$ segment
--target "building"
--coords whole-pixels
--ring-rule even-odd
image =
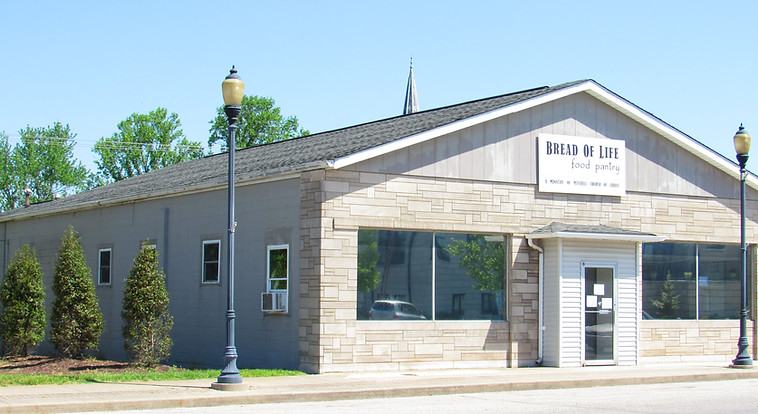
[[[236,304],[238,366],[296,368],[312,372],[471,367],[578,366],[589,364],[635,365],[647,361],[730,360],[737,352],[739,295],[739,177],[737,165],[590,79],[432,109],[237,152]],[[225,341],[226,157],[225,153],[171,166],[86,192],[0,214],[3,268],[22,243],[36,246],[49,291],[60,234],[71,224],[80,233],[106,324],[99,355],[123,360],[120,312],[123,283],[143,240],[155,245],[167,282],[174,318],[172,363],[194,366],[221,366]],[[758,180],[748,176],[747,238],[750,245],[750,278],[755,280],[756,207]],[[755,355],[756,330],[749,321],[751,355]],[[751,304],[756,300],[755,282],[750,282]]]

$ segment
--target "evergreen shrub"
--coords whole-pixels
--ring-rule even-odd
[[[0,290],[0,299],[4,308],[0,312],[0,335],[3,341],[5,355],[15,355],[28,356],[32,348],[37,346],[44,337],[46,324],[44,298],[45,294],[41,266],[37,258],[35,249],[25,244],[15,254],[9,265]]]
[[[132,362],[150,367],[154,366],[169,357],[172,344],[170,334],[173,324],[173,319],[168,310],[169,299],[165,284],[165,276],[158,268],[157,253],[154,248],[143,245],[127,278],[123,294],[123,302],[122,319],[124,324],[122,330],[126,352]]]
[[[98,349],[99,338],[103,330],[103,318],[96,295],[91,271],[87,266],[78,235],[70,225],[62,237],[56,265],[53,286],[54,299],[51,320],[51,342],[64,357],[83,358],[86,351]]]

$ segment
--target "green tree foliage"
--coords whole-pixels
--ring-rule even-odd
[[[653,299],[652,302],[653,306],[657,309],[657,317],[664,319],[674,319],[680,306],[680,295],[676,290],[673,281],[669,280],[670,275],[667,275],[667,279],[661,286],[659,299]]]
[[[75,133],[71,132],[70,127],[57,122],[50,126],[39,128],[28,127],[20,132],[20,141],[12,150],[4,133],[0,138],[0,166],[3,170],[4,176],[0,183],[3,210],[7,210],[18,207],[25,202],[24,189],[29,188],[32,192],[30,199],[32,203],[40,201],[52,200],[56,194],[61,196],[84,189],[89,175],[88,171],[73,155]]]
[[[8,210],[14,208],[19,194],[13,194],[17,187],[14,178],[14,167],[12,161],[12,150],[8,140],[8,136],[4,133],[0,132],[0,172],[3,176],[0,176],[0,210]]]
[[[99,338],[103,330],[103,319],[94,290],[94,284],[90,270],[87,266],[78,235],[71,226],[65,231],[61,241],[55,271],[53,286],[54,299],[51,320],[51,341],[58,351],[66,357],[82,358],[87,350],[96,349],[99,343]]]
[[[358,259],[358,292],[371,292],[378,286],[381,281],[381,272],[376,269],[377,264],[380,257],[376,237],[376,230],[358,230],[358,237],[359,250]]]
[[[503,242],[487,241],[484,235],[471,235],[467,241],[453,239],[446,249],[452,254],[458,257],[459,261],[459,266],[467,271],[469,275],[477,283],[473,288],[479,290],[493,292],[502,291],[504,287],[504,255]]]
[[[45,296],[41,266],[37,259],[35,250],[25,243],[16,253],[9,265],[0,290],[0,299],[2,300],[3,308],[0,314],[0,330],[6,354],[28,356],[31,348],[38,345],[44,337],[46,327],[44,300]]]
[[[172,344],[170,333],[173,323],[173,319],[168,310],[169,299],[165,284],[165,275],[158,269],[157,254],[154,248],[143,245],[127,278],[123,296],[123,304],[122,317],[124,323],[122,331],[124,339],[124,347],[131,361],[147,366],[153,366],[169,357]]]
[[[309,132],[299,127],[297,118],[294,116],[286,118],[280,113],[280,108],[275,106],[274,98],[255,96],[243,96],[240,115],[237,122],[236,143],[236,148],[240,149],[289,139],[310,134]],[[227,149],[228,131],[228,122],[223,106],[217,109],[217,117],[211,121],[210,136],[207,144],[211,146],[218,141],[221,141],[223,151]]]
[[[118,131],[109,138],[104,137],[99,139],[92,150],[100,157],[95,162],[101,175],[107,181],[117,181],[151,171],[183,161],[203,157],[204,153],[201,143],[188,140],[183,133],[178,115],[174,113],[168,114],[167,109],[160,107],[147,114],[134,113],[118,124]]]

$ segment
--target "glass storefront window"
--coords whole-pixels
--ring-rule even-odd
[[[502,236],[495,236],[476,234],[435,233],[436,264],[435,271],[435,319],[443,320],[456,319],[502,319],[503,290],[504,284],[504,240]],[[496,303],[492,306],[493,298]]]
[[[477,234],[439,233],[360,229],[358,233],[358,291],[357,320],[448,320],[452,319],[483,320],[503,320],[503,289],[505,277],[504,258],[504,237]]]
[[[698,265],[699,275],[698,279],[700,310],[700,319],[739,319],[741,287],[740,272],[741,251],[740,246],[732,245],[728,246],[722,245],[699,245]]]
[[[694,244],[674,243],[645,243],[643,247],[643,310],[656,319],[695,319],[697,315],[697,303],[695,275],[697,267]]]
[[[655,319],[737,319],[740,305],[740,247],[735,245],[696,244],[690,243],[645,243],[643,247],[643,317]]]

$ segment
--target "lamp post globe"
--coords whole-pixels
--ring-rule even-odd
[[[235,217],[234,162],[237,120],[241,110],[241,104],[244,91],[244,84],[233,65],[229,74],[222,83],[222,92],[225,104],[224,110],[228,120],[229,129],[228,148],[228,217],[227,270],[228,280],[226,322],[227,343],[224,354],[225,365],[216,383],[212,384],[213,388],[224,390],[233,390],[242,385],[242,378],[237,367],[237,354],[235,342],[234,280],[234,240],[236,224]]]
[[[737,158],[740,170],[740,223],[741,245],[741,278],[740,336],[738,342],[738,353],[732,362],[732,366],[737,367],[752,367],[752,359],[748,351],[749,345],[747,335],[747,284],[747,259],[745,229],[745,185],[747,172],[745,168],[751,143],[751,137],[746,130],[741,124],[733,139]]]

